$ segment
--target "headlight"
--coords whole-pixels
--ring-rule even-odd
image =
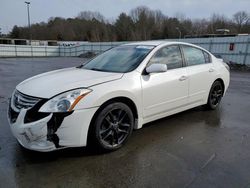
[[[77,90],[72,90],[58,95],[54,97],[45,103],[39,110],[39,112],[69,112],[73,110],[73,109],[79,101],[92,91],[93,90],[87,89],[75,89]]]

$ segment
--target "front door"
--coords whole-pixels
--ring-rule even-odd
[[[166,72],[160,73],[152,73],[148,75],[142,75],[141,78],[143,101],[143,110],[144,118],[150,118],[151,116],[158,115],[174,110],[178,108],[186,105],[188,100],[188,81],[187,72],[185,67],[183,67],[183,62],[181,53],[179,45],[172,45],[170,46],[166,46],[158,50],[154,55],[149,62],[147,66],[148,66],[154,63],[159,63],[166,64],[168,69]]]

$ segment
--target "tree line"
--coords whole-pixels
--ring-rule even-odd
[[[44,22],[32,24],[30,29],[27,27],[14,26],[8,37],[15,38],[27,38],[32,37],[32,39],[43,40],[91,41],[93,42],[116,41],[126,41],[149,40],[158,39],[175,38],[189,36],[197,36],[207,34],[216,34],[218,29],[228,29],[230,30],[229,34],[250,33],[250,16],[249,12],[243,11],[236,12],[231,18],[218,14],[213,14],[210,18],[194,19],[187,18],[181,14],[177,14],[176,16],[170,17],[164,14],[159,10],[153,10],[145,6],[141,6],[131,10],[128,14],[124,13],[120,14],[115,21],[108,21],[104,16],[97,12],[85,11],[80,13],[74,18],[67,18],[67,19],[59,17],[50,18],[47,23]]]

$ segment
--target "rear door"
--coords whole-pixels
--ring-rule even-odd
[[[212,84],[214,80],[216,74],[210,55],[206,52],[198,48],[191,46],[186,45],[182,45],[182,50],[184,55],[187,68],[189,91],[189,102],[190,104],[199,103],[205,103],[207,100],[208,94],[210,90]]]

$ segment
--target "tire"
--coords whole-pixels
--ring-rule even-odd
[[[120,102],[113,102],[115,103],[110,103],[103,107],[94,118],[94,122],[91,126],[90,136],[90,145],[91,149],[94,149],[100,151],[113,151],[118,149],[122,147],[126,142],[131,134],[133,130],[135,121],[134,116],[131,109],[125,104]]]
[[[207,109],[211,110],[215,110],[218,106],[219,105],[221,100],[223,96],[224,91],[222,83],[219,81],[215,81],[212,86],[210,90],[209,96],[208,99],[206,106]]]

